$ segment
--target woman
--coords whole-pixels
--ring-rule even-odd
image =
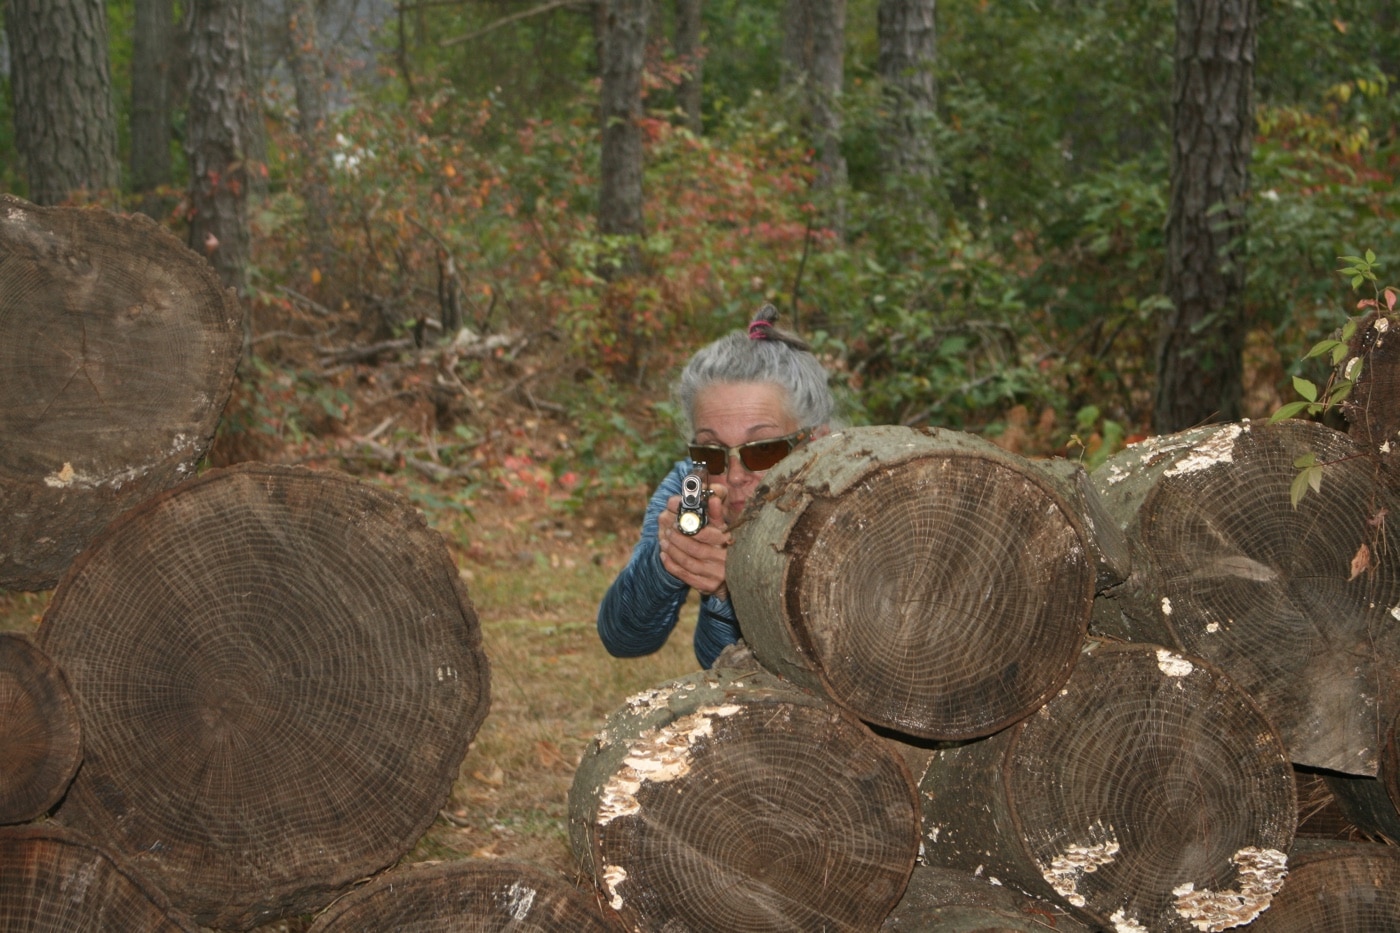
[[[692,587],[702,594],[694,641],[695,655],[703,667],[711,667],[722,650],[740,639],[740,632],[727,591],[726,559],[733,525],[766,472],[802,441],[829,433],[835,406],[826,371],[803,341],[774,327],[776,309],[765,304],[747,330],[732,333],[699,350],[686,365],[674,390],[691,438],[688,459],[678,462],[650,499],[634,554],[601,601],[597,629],[608,652],[617,657],[636,657],[657,651],[668,638]],[[707,466],[711,492],[707,503],[708,522],[694,535],[681,534],[676,524],[683,479],[698,463]]]

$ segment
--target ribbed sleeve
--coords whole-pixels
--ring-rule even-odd
[[[664,569],[660,558],[658,537],[659,521],[669,498],[680,493],[683,478],[690,468],[689,461],[679,461],[653,494],[648,504],[639,539],[628,562],[605,594],[599,608],[597,624],[599,635],[609,653],[618,657],[635,657],[653,653],[662,647],[676,625],[680,610],[689,595],[689,587]],[[729,601],[702,595],[694,642],[696,657],[703,667],[710,667],[724,647],[739,640],[739,629]]]

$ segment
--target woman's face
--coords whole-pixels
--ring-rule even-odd
[[[709,385],[698,393],[694,407],[695,443],[721,446],[731,448],[754,441],[783,437],[803,428],[789,411],[786,390],[774,382],[723,382]],[[713,481],[723,483],[728,489],[724,502],[726,522],[733,524],[764,474],[750,472],[741,464],[738,456],[729,456],[725,475],[712,477]]]

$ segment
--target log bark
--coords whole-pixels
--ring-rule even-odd
[[[84,762],[56,816],[128,858],[202,925],[242,930],[283,916],[320,908],[355,882],[386,867],[409,850],[438,815],[489,704],[489,675],[477,618],[442,539],[402,497],[334,472],[250,464],[209,472],[130,510],[83,553],[57,587],[39,628],[39,644],[68,676],[83,728]]]
[[[785,930],[874,930],[899,901],[917,856],[919,811],[914,782],[902,759],[857,719],[821,697],[756,670],[702,671],[637,695],[612,714],[584,754],[569,794],[571,846],[583,869],[630,928],[638,931]]]
[[[881,930],[908,933],[1043,933],[1049,929],[1063,933],[1091,933],[1093,928],[1081,923],[1058,906],[966,872],[923,865],[914,870],[904,897],[882,926]]]
[[[1371,838],[1386,841],[1394,845],[1400,845],[1400,735],[1400,719],[1396,719],[1383,736],[1381,757],[1376,778],[1328,773],[1325,779],[1342,813],[1362,833]]]
[[[451,930],[463,933],[491,933],[508,930],[512,933],[616,933],[620,929],[616,915],[594,897],[553,872],[523,862],[464,860],[426,866],[421,864],[385,872],[371,882],[348,893],[316,918],[308,933],[356,933],[360,931]]]
[[[1085,527],[1067,490],[1047,472],[970,434],[895,427],[852,428],[809,443],[771,470],[739,525],[730,559],[729,589],[745,639],[766,669],[826,696],[873,724],[928,739],[962,739],[989,734],[1033,712],[1064,683],[1076,660],[1092,606],[1096,572]]]
[[[87,930],[126,930],[153,933],[194,933],[199,928],[172,908],[167,898],[132,868],[78,833],[53,824],[0,828],[0,929],[41,933],[64,933]]]
[[[1352,393],[1340,406],[1349,426],[1349,432],[1363,449],[1380,459],[1390,471],[1390,481],[1400,487],[1400,313],[1388,313],[1372,312],[1361,320],[1348,347],[1348,354],[1337,370],[1344,376],[1360,362],[1360,373],[1356,376]]]
[[[1282,733],[1296,764],[1374,777],[1383,729],[1400,707],[1400,549],[1384,546],[1384,514],[1400,514],[1400,496],[1379,481],[1375,465],[1347,435],[1310,422],[1287,420],[1270,425],[1250,422],[1207,427],[1151,439],[1117,453],[1091,475],[1104,502],[1133,547],[1133,571],[1127,583],[1106,593],[1094,614],[1093,630],[1128,639],[1164,644],[1214,661],[1253,696]],[[1301,471],[1294,462],[1308,453],[1324,464],[1320,489],[1308,491],[1294,508],[1289,491]],[[1368,565],[1361,570],[1356,561],[1364,552]]]
[[[1281,739],[1251,699],[1213,665],[1155,646],[1090,640],[1066,687],[1034,715],[989,738],[938,751],[921,783],[925,852],[930,864],[977,873],[1065,907],[1087,923],[1123,930],[1218,931],[1249,921],[1268,905],[1283,878],[1296,824],[1295,779]]]
[[[26,822],[45,814],[57,804],[77,771],[81,758],[81,731],[76,709],[62,671],[23,634],[0,632],[0,736],[0,824]]]
[[[232,386],[241,345],[243,311],[207,264],[148,218],[72,208],[39,208],[14,197],[0,195],[0,588],[38,591],[52,588],[72,560],[108,522],[132,506],[192,475],[209,447]]]
[[[1400,928],[1400,848],[1376,843],[1310,840],[1298,840],[1291,855],[1289,877],[1269,908],[1244,929],[1250,933],[1386,933]]]

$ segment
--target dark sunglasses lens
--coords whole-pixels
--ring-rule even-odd
[[[711,475],[719,475],[726,472],[727,453],[723,448],[699,445],[692,445],[688,448],[691,460],[704,466]]]
[[[740,447],[740,453],[741,461],[748,470],[755,472],[765,471],[773,467],[791,452],[793,444],[785,438],[777,440],[758,442]]]

